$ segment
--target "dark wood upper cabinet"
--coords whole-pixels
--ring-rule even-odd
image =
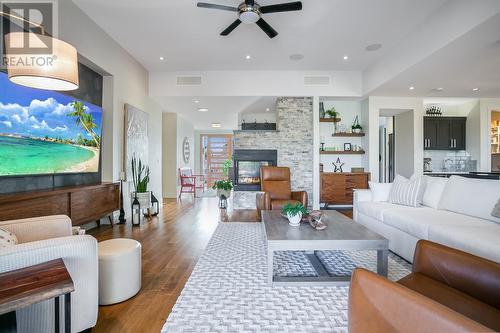
[[[424,150],[466,150],[466,117],[424,117]]]

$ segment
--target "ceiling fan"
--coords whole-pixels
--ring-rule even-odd
[[[246,0],[237,7],[200,2],[196,3],[198,7],[216,9],[235,12],[237,13],[238,17],[233,23],[219,34],[223,36],[226,36],[242,23],[249,24],[255,23],[271,38],[273,38],[279,34],[261,17],[264,14],[280,12],[295,11],[302,9],[302,2],[300,1],[272,5],[262,6],[253,0]]]

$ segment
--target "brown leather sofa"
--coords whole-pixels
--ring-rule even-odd
[[[260,171],[261,185],[261,191],[264,192],[257,195],[257,209],[260,214],[260,210],[280,210],[287,203],[300,203],[305,207],[307,207],[308,201],[307,196],[307,192],[303,191],[291,191],[290,172],[289,167],[261,167]]]
[[[420,240],[417,244],[412,273],[395,283],[364,269],[356,269],[353,274],[349,294],[349,313],[348,317],[350,333],[367,332],[483,332],[500,331],[500,264],[470,254],[428,241]]]

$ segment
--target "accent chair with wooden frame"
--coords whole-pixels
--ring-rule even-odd
[[[179,168],[179,172],[180,186],[179,199],[183,193],[191,193],[196,198],[196,190],[200,188],[203,193],[204,189],[204,175],[199,175],[193,174],[192,169],[187,167]]]

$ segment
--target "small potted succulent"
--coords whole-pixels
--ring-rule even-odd
[[[358,117],[357,115],[354,121],[352,126],[351,127],[353,133],[362,133],[362,127],[359,123]]]
[[[307,213],[307,209],[300,203],[294,204],[288,203],[282,208],[282,212],[283,216],[287,217],[289,221],[289,225],[292,226],[299,226],[303,215]]]
[[[233,185],[230,179],[225,179],[223,180],[219,180],[215,182],[212,188],[216,190],[217,192],[217,197],[222,198],[223,195],[226,199],[230,197],[231,192],[233,188]]]

